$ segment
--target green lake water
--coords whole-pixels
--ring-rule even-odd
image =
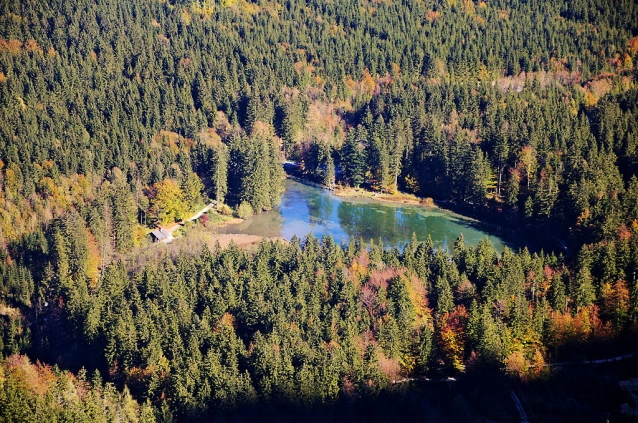
[[[415,233],[418,241],[425,241],[429,235],[432,239],[435,247],[451,249],[455,240],[462,233],[467,244],[474,245],[487,236],[496,250],[501,253],[506,245],[511,248],[519,247],[507,242],[498,236],[494,227],[449,211],[435,208],[377,202],[371,199],[347,198],[337,197],[328,191],[286,179],[284,193],[280,206],[268,212],[259,214],[247,219],[241,223],[219,228],[217,233],[233,233],[248,234],[269,237],[280,237],[289,240],[295,235],[301,238],[312,232],[318,238],[329,235],[337,242],[346,242],[351,238],[360,239],[367,243],[372,239],[376,242],[380,239],[386,247],[391,246],[403,247]]]

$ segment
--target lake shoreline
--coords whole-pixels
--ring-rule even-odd
[[[395,194],[380,193],[363,188],[356,188],[339,185],[334,189],[330,189],[324,185],[299,176],[293,175],[287,173],[285,178],[293,180],[302,184],[329,191],[336,196],[343,199],[366,199],[381,203],[396,205],[404,205],[421,207],[427,210],[439,210],[452,213],[461,216],[466,219],[492,226],[500,233],[506,233],[508,237],[513,238],[517,232],[521,232],[521,228],[509,226],[503,222],[502,216],[495,217],[494,211],[498,211],[493,208],[478,210],[470,204],[461,204],[445,201],[447,200],[435,200],[430,197],[421,198],[413,194],[399,191]]]
[[[310,186],[332,192],[335,196],[346,199],[351,198],[358,198],[369,199],[384,203],[400,205],[405,205],[420,206],[429,209],[443,209],[435,203],[433,199],[429,198],[420,198],[413,194],[401,192],[394,194],[381,193],[360,188],[356,188],[341,186],[336,186],[333,190],[323,185],[295,175],[286,174],[286,178]]]
[[[434,242],[443,245],[450,245],[462,232],[469,245],[475,245],[487,236],[499,253],[505,245],[513,246],[516,242],[505,241],[500,237],[496,228],[471,217],[436,206],[430,207],[425,206],[421,198],[402,193],[393,195],[376,193],[364,190],[344,190],[341,186],[335,191],[330,190],[314,181],[301,178],[297,175],[288,175],[281,204],[273,213],[261,213],[246,219],[243,224],[217,229],[219,233],[233,233],[256,234],[266,236],[281,236],[285,239],[289,239],[293,236],[303,237],[310,231],[318,237],[330,235],[336,240],[361,239],[365,240],[382,239],[384,244],[401,248],[415,232],[418,240],[425,242],[430,234]]]
[[[376,192],[362,188],[354,188],[340,185],[331,190],[324,185],[300,176],[286,173],[286,178],[304,185],[326,191],[343,200],[357,200],[370,201],[374,203],[398,206],[408,206],[417,207],[427,211],[439,211],[456,215],[465,220],[474,222],[488,228],[498,236],[504,237],[510,243],[517,244],[522,233],[526,234],[522,237],[527,240],[524,244],[528,248],[534,250],[546,249],[550,250],[552,248],[519,227],[512,227],[505,222],[506,216],[494,208],[478,210],[471,204],[461,204],[444,201],[436,201],[428,197],[422,198],[410,193],[400,192],[396,194],[389,194]]]
[[[215,228],[225,227],[231,225],[242,223],[244,219],[237,217],[232,217],[232,218],[218,222],[214,223],[213,226]]]
[[[349,187],[338,187],[333,191],[334,195],[343,198],[363,198],[385,203],[401,205],[408,205],[419,206],[430,209],[434,209],[441,208],[430,198],[420,198],[412,194],[400,192],[394,194],[380,193],[363,189],[361,188],[357,189]]]

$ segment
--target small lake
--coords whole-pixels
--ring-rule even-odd
[[[268,237],[280,237],[289,240],[295,235],[302,238],[312,232],[318,238],[328,234],[338,243],[348,241],[351,237],[368,242],[372,239],[376,242],[381,239],[385,247],[392,246],[403,247],[415,233],[418,241],[426,241],[429,235],[432,239],[435,247],[452,249],[455,240],[462,233],[467,244],[474,245],[487,236],[496,250],[501,253],[506,245],[511,248],[519,247],[507,242],[497,235],[494,227],[446,210],[408,205],[379,202],[371,199],[338,197],[328,191],[287,179],[285,183],[285,190],[280,206],[268,212],[255,215],[238,224],[218,228],[217,233],[247,234]]]

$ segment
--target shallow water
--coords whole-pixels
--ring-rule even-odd
[[[217,233],[237,233],[271,237],[280,237],[289,240],[295,235],[301,238],[312,232],[317,238],[328,234],[337,242],[347,242],[351,237],[368,242],[373,239],[377,242],[380,238],[384,245],[402,247],[409,241],[414,232],[418,241],[425,241],[429,235],[433,239],[434,246],[451,249],[456,238],[462,233],[467,244],[474,245],[487,236],[496,250],[502,253],[504,246],[516,247],[496,235],[495,228],[477,221],[442,209],[380,202],[371,199],[345,198],[338,197],[327,191],[287,179],[285,183],[285,191],[280,206],[268,212],[251,217],[241,223],[219,228]]]

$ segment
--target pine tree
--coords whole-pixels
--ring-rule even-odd
[[[438,277],[436,281],[434,286],[436,298],[436,305],[435,309],[438,316],[439,315],[451,312],[454,308],[453,293],[447,278],[443,277]]]
[[[595,290],[591,273],[592,258],[592,254],[588,247],[583,247],[579,253],[577,259],[577,268],[575,277],[572,281],[570,289],[570,294],[575,306],[575,311],[578,312],[581,308],[589,306],[595,299]]]
[[[331,154],[327,154],[326,159],[326,168],[324,174],[324,181],[323,179],[324,184],[329,190],[333,189],[335,180],[335,168],[334,161]]]
[[[340,151],[341,165],[344,175],[351,186],[357,188],[365,181],[365,151],[364,140],[357,139],[355,131],[350,131],[344,145]]]
[[[197,174],[193,172],[189,172],[184,175],[181,185],[181,189],[183,194],[183,198],[186,206],[189,211],[194,210],[202,201],[202,191],[204,186],[201,180]]]
[[[215,198],[219,203],[224,203],[225,197],[228,191],[228,182],[227,184],[229,154],[227,146],[223,143],[221,143],[216,147],[211,180],[213,183]]]

